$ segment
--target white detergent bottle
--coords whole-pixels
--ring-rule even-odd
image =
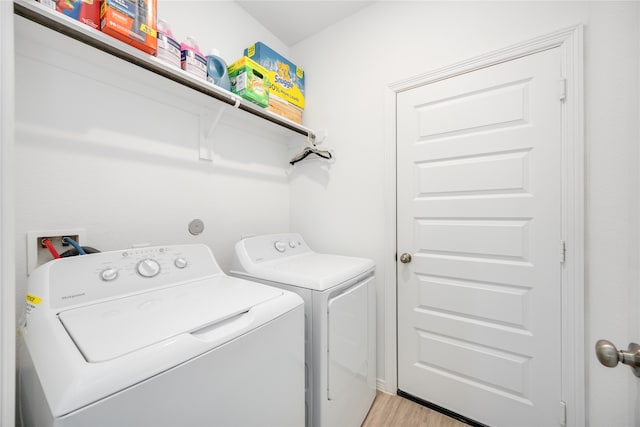
[[[221,56],[217,49],[211,49],[206,57],[207,63],[207,80],[212,83],[229,91],[231,90],[227,64]]]

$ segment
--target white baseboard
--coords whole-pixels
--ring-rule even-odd
[[[396,390],[388,390],[386,381],[384,379],[378,378],[377,377],[376,384],[376,389],[382,392],[395,395],[396,394]]]

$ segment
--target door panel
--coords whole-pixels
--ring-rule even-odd
[[[529,161],[529,150],[523,150],[502,154],[478,155],[460,159],[422,162],[416,164],[417,182],[420,197],[424,197],[464,192],[484,193],[491,192],[527,192],[527,169]]]
[[[448,134],[458,134],[476,132],[481,129],[496,128],[523,122],[526,118],[526,112],[527,82],[510,82],[506,84],[484,88],[475,93],[471,92],[462,94],[450,94],[435,95],[445,97],[414,107],[419,116],[419,136],[422,140],[444,136]]]
[[[398,382],[400,390],[480,422],[495,426],[535,426],[558,425],[561,396],[560,348],[561,314],[561,117],[559,87],[561,76],[560,49],[555,48],[406,91],[397,96],[398,160],[398,251],[412,253],[413,262],[398,266]]]

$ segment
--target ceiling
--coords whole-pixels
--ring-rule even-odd
[[[319,1],[307,0],[289,1],[255,0],[251,1],[237,0],[238,4],[284,43],[288,46],[292,46],[297,43],[373,3],[376,0],[353,1],[331,0]]]

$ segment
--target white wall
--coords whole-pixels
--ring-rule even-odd
[[[635,298],[631,295],[628,302],[629,306],[629,311],[635,315],[629,319],[631,324],[636,326],[635,327],[634,339],[640,336],[640,314],[637,309],[640,305],[640,289],[636,288]],[[640,136],[640,84],[638,90],[638,96],[636,100],[638,107],[637,123],[638,127],[638,133]],[[631,402],[634,404],[635,412],[635,420],[640,420],[640,406],[635,402]],[[636,204],[636,209],[631,215],[638,219],[637,224],[640,227],[640,210]],[[640,397],[640,381],[635,381],[635,395]],[[637,74],[640,81],[640,58],[638,58],[637,67]],[[640,181],[640,174],[637,167],[635,169],[636,176],[634,178]],[[637,18],[640,23],[640,8],[638,7]],[[640,263],[640,259],[636,256],[636,261]],[[640,162],[640,157],[637,157],[639,164]]]
[[[22,314],[26,287],[26,231],[84,228],[88,238],[81,243],[104,251],[126,248],[134,244],[152,244],[205,243],[211,247],[223,269],[228,269],[234,244],[242,235],[280,232],[289,230],[288,151],[292,141],[302,147],[305,139],[245,113],[229,108],[208,142],[213,146],[214,162],[198,159],[200,134],[206,132],[221,103],[97,51],[16,16],[16,148],[15,152],[17,315]],[[286,48],[271,34],[233,2],[192,2],[160,1],[159,14],[170,22],[177,37],[197,36],[203,49],[214,45],[228,58],[241,58],[243,47],[262,39],[287,53]],[[193,236],[187,231],[188,222],[196,218],[203,219],[206,228],[200,236]]]
[[[14,424],[15,396],[14,392],[15,376],[15,285],[13,239],[13,221],[14,217],[13,202],[13,161],[14,119],[13,105],[14,101],[13,11],[12,2],[0,2],[0,166],[0,281],[2,285],[0,292],[0,426],[10,426]]]
[[[385,215],[385,174],[389,140],[385,139],[385,123],[389,118],[383,107],[387,84],[579,23],[585,24],[586,216],[586,301],[587,330],[585,355],[588,372],[588,418],[591,426],[632,425],[628,396],[625,392],[637,387],[627,368],[607,369],[598,365],[593,354],[593,345],[598,338],[610,339],[622,347],[639,336],[634,336],[638,329],[630,321],[636,320],[638,273],[638,166],[639,24],[638,2],[376,2],[357,14],[294,46],[291,53],[305,70],[307,81],[305,120],[309,127],[326,127],[330,133],[325,145],[335,149],[336,161],[329,174],[321,173],[315,164],[301,165],[292,179],[291,228],[304,234],[310,245],[320,250],[371,257],[377,262],[379,279],[390,273],[384,269],[393,251],[384,245]],[[395,285],[378,280],[378,375],[383,382],[388,379],[384,367],[384,287]]]
[[[289,53],[289,48],[257,21],[233,1],[216,0],[212,1],[192,0],[158,0],[158,18],[168,22],[177,41],[182,42],[188,36],[193,36],[197,39],[201,51],[205,54],[212,48],[218,49],[222,57],[229,63],[233,62],[241,57],[245,48],[260,40],[287,57]]]

